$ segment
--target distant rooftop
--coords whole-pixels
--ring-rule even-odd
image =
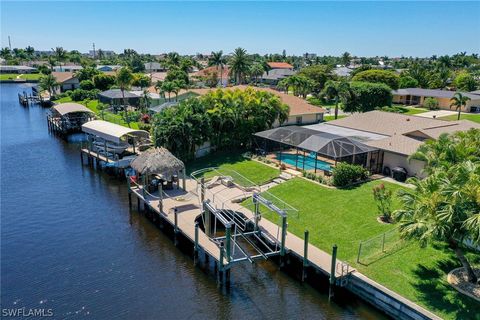
[[[398,89],[391,92],[395,95],[406,95],[421,96],[428,97],[443,98],[447,98],[451,99],[456,92],[452,91],[436,89],[411,88],[406,88],[402,89]],[[465,96],[469,97],[471,99],[480,99],[480,96],[472,93],[460,92]]]
[[[293,66],[291,64],[284,62],[268,62],[267,64],[273,69],[293,69]]]

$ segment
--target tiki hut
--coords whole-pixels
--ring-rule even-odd
[[[183,189],[185,189],[185,166],[183,162],[174,156],[171,152],[164,148],[159,147],[149,149],[142,153],[131,162],[131,167],[139,174],[145,177],[148,181],[149,177],[154,176],[160,177],[163,181],[172,182],[175,176],[176,178],[183,177]]]

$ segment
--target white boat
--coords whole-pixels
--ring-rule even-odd
[[[129,144],[124,142],[122,143],[117,144],[112,142],[96,141],[95,140],[94,144],[97,148],[101,149],[105,149],[105,146],[107,152],[115,153],[116,154],[120,154],[124,152],[130,145]]]

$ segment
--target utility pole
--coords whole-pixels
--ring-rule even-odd
[[[95,46],[95,43],[93,43],[93,56],[94,60],[96,56]]]
[[[11,40],[9,35],[8,38],[9,46],[10,52],[12,49],[11,44]]]

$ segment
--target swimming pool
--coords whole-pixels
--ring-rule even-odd
[[[297,155],[293,154],[283,153],[277,153],[276,158],[289,165],[295,167],[296,164],[299,169],[305,168],[303,169],[308,170],[315,170],[315,155],[313,154],[306,155],[305,157],[301,154],[298,155],[298,162],[297,159]],[[326,162],[321,160],[317,160],[317,170],[324,170],[331,171],[331,165]]]

